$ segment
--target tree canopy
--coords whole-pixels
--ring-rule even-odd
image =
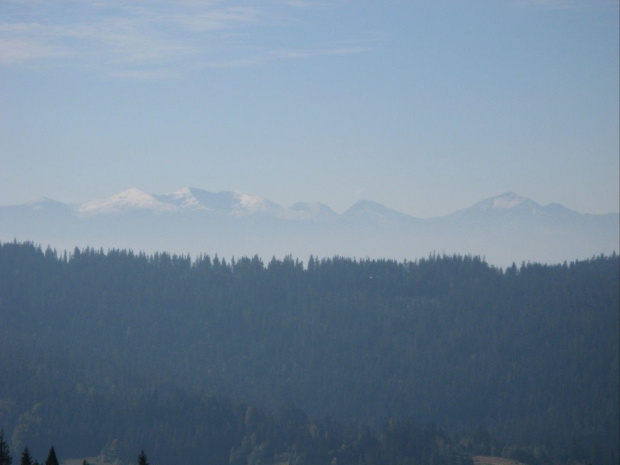
[[[277,427],[268,419],[284,406],[294,405],[309,416],[304,422],[290,410],[286,425],[331,430],[316,418],[330,417],[341,424],[368,424],[369,434],[355,428],[333,435],[364,443],[360,438],[381,443],[389,424],[439,425],[452,434],[474,431],[481,425],[505,448],[511,445],[545,451],[555,460],[618,463],[619,263],[617,254],[557,265],[523,264],[504,270],[487,265],[480,257],[434,256],[414,261],[368,260],[311,257],[307,265],[292,257],[264,262],[257,257],[227,260],[205,256],[195,259],[162,253],[149,256],[124,250],[98,251],[86,248],[64,256],[27,244],[0,244],[0,360],[4,376],[0,376],[0,420],[17,444],[52,444],[83,457],[107,444],[106,453],[132,458],[137,444],[144,445],[155,463],[164,455],[179,460],[184,449],[198,451],[218,441],[231,446],[219,458],[258,456],[261,450],[285,454],[260,442],[262,417],[269,431]],[[472,450],[486,450],[482,435],[472,444]]]

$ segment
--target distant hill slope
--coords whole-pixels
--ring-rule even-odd
[[[68,403],[56,408],[51,395],[40,405],[43,392],[74,392],[87,401],[101,396],[114,404],[123,391],[136,394],[128,411],[140,412],[139,396],[167,396],[179,392],[208,393],[271,409],[292,404],[318,418],[328,415],[343,421],[369,422],[378,425],[394,417],[409,416],[422,424],[433,422],[454,432],[469,431],[483,424],[502,441],[544,450],[559,463],[584,462],[616,464],[618,460],[619,322],[619,260],[617,255],[557,266],[531,264],[502,271],[472,257],[436,257],[405,263],[386,260],[312,259],[304,266],[292,258],[264,263],[257,257],[226,262],[213,256],[196,260],[164,254],[150,256],[114,250],[107,254],[77,249],[65,259],[23,243],[0,244],[0,355],[7,376],[0,376],[0,422],[17,437],[67,437],[84,419]],[[90,418],[105,415],[97,431],[120,438],[126,425],[96,402],[86,411]],[[81,366],[84,383],[62,371]],[[59,417],[66,421],[66,430],[50,427]],[[62,362],[63,369],[55,372],[56,353]],[[199,439],[198,429],[185,437]],[[165,393],[155,387],[168,386]]]
[[[214,193],[195,188],[186,188],[166,195],[149,194],[136,189],[129,189],[108,198],[72,206],[47,199],[22,205],[0,207],[0,241],[28,240],[60,249],[71,249],[76,245],[109,248],[130,248],[151,253],[159,250],[196,255],[207,253],[228,257],[258,254],[265,259],[291,254],[306,259],[309,255],[413,259],[435,253],[459,253],[485,256],[489,262],[504,266],[525,261],[559,263],[620,250],[619,214],[596,215],[582,214],[558,204],[542,206],[530,199],[507,193],[482,201],[471,207],[443,217],[428,219],[418,219],[368,200],[358,202],[341,215],[322,204],[297,203],[289,207],[283,207],[262,197],[225,191]]]

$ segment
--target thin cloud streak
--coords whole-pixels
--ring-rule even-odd
[[[590,9],[595,8],[608,8],[616,10],[618,9],[619,4],[618,0],[598,0],[594,1],[590,0],[513,0],[513,3],[518,6],[529,7],[537,7],[545,9],[556,10]]]
[[[115,20],[91,25],[85,24],[53,26],[37,24],[21,24],[16,28],[0,24],[0,33],[8,38],[0,38],[0,64],[8,64],[29,61],[42,61],[52,59],[75,59],[88,62],[94,58],[109,65],[115,63],[162,63],[174,56],[195,54],[199,51],[194,47],[187,46],[175,41],[146,34],[135,28],[135,23],[122,20]],[[11,30],[17,31],[11,35]]]
[[[70,51],[57,47],[52,46],[35,40],[26,40],[18,38],[11,38],[7,39],[0,39],[0,65],[9,65],[35,61],[45,59],[67,57],[71,55]]]
[[[250,58],[237,59],[233,59],[225,61],[216,61],[203,63],[200,67],[205,68],[221,68],[219,69],[247,67],[261,65],[271,61],[305,59],[314,57],[334,55],[346,55],[369,52],[374,49],[367,47],[335,47],[316,50],[278,50],[268,51]]]
[[[55,66],[89,69],[99,72],[103,66],[111,76],[134,78],[165,78],[171,75],[169,70],[174,66],[177,71],[173,75],[178,76],[197,68],[220,68],[258,65],[271,60],[296,59],[325,55],[344,55],[368,51],[369,48],[339,44],[323,49],[253,52],[249,46],[253,37],[245,29],[252,26],[276,27],[282,12],[264,7],[260,8],[254,3],[225,4],[220,1],[197,1],[187,0],[179,2],[139,0],[130,4],[116,1],[101,1],[82,4],[71,2],[61,4],[60,11],[68,5],[74,7],[66,17],[57,11],[40,11],[21,21],[0,20],[0,66],[11,66],[29,64],[44,65],[53,59]],[[280,9],[311,8],[312,2],[300,0],[276,1]],[[238,55],[231,59],[230,54]]]
[[[316,50],[285,50],[273,51],[268,54],[269,57],[276,59],[297,59],[331,55],[347,55],[368,52],[374,49],[367,47],[336,47],[334,48]]]
[[[161,79],[178,79],[182,78],[182,74],[178,70],[162,69],[147,69],[143,70],[129,70],[117,71],[110,73],[110,77],[124,79],[138,79],[142,80]]]
[[[232,68],[241,68],[259,65],[265,63],[265,60],[258,57],[253,58],[233,59],[224,61],[220,61],[204,62],[197,66],[197,68],[229,69]]]

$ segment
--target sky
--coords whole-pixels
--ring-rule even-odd
[[[230,190],[259,195],[286,206],[299,201],[325,203],[340,213],[360,199],[370,199],[419,218],[444,215],[510,190],[543,204],[557,202],[584,213],[605,213],[619,210],[619,14],[617,1],[589,0],[352,1],[348,0],[0,0],[0,205],[20,204],[45,196],[71,204],[108,197],[132,186],[157,195],[192,186],[212,191]]]

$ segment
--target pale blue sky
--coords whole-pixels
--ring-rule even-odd
[[[600,213],[619,210],[619,94],[618,1],[597,0],[348,1],[279,0],[245,1],[151,0],[0,0],[0,205],[22,203],[45,195],[66,202],[83,202],[135,187],[154,193],[167,193],[186,186],[253,193],[287,206],[297,201],[324,202],[339,212],[365,197],[418,217],[440,216],[504,191],[514,191],[544,204],[556,201],[583,212]]]

